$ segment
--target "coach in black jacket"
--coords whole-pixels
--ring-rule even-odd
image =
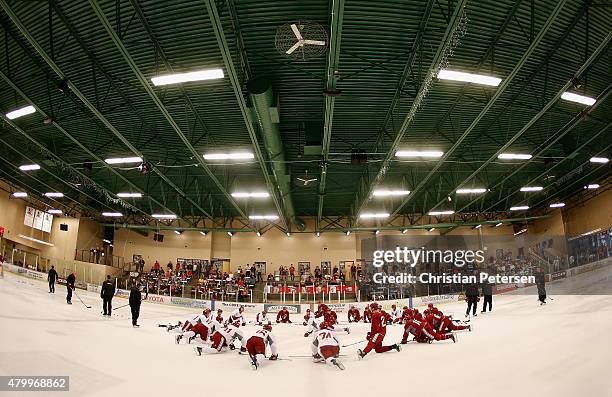
[[[71,300],[72,296],[72,291],[74,290],[75,286],[76,278],[74,273],[72,273],[66,278],[67,294],[67,298],[66,296],[67,304],[72,304]]]
[[[101,289],[101,293],[100,295],[103,301],[103,315],[111,316],[112,308],[112,299],[115,293],[115,287],[111,281],[110,275],[107,275],[107,279],[102,283]]]
[[[477,304],[479,297],[478,285],[474,283],[471,283],[466,286],[465,290],[465,294],[467,303],[466,317],[468,317],[471,309],[473,312],[473,316],[477,316]]]
[[[129,304],[131,309],[132,319],[132,323],[133,327],[138,328],[139,326],[137,322],[139,315],[142,298],[141,293],[136,283],[134,283],[131,289],[129,299]]]

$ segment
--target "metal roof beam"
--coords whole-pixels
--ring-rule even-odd
[[[144,158],[144,155],[131,144],[106,118],[84,95],[73,83],[68,80],[63,72],[28,31],[21,21],[9,6],[5,0],[0,0],[0,5],[22,34],[39,55],[58,76],[61,79],[66,80],[69,88],[94,115],[126,146],[137,156]],[[54,120],[53,125],[61,131],[66,136],[81,148],[87,151],[89,155],[101,162],[115,174],[135,189],[141,190],[113,168],[107,165],[96,155],[91,152],[58,124]],[[182,196],[185,197],[195,205],[198,206],[198,204],[189,199],[170,179],[163,174],[154,166],[153,171]],[[165,211],[171,211],[157,201],[151,198],[156,204],[161,206]],[[39,108],[35,106],[40,113],[45,117],[50,117]],[[203,209],[203,213],[208,214]]]
[[[375,185],[377,185],[384,177],[392,159],[416,113],[429,88],[427,83],[433,79],[438,70],[446,52],[450,45],[456,31],[464,16],[464,8],[467,0],[458,0],[448,25],[445,31],[444,36],[432,60],[425,78],[397,134],[378,171],[372,180],[368,180],[365,184],[360,184],[360,186],[368,186],[364,189],[360,189],[357,193],[354,208],[354,216],[358,216],[362,211],[370,198]],[[369,173],[365,173],[361,180],[365,179]]]
[[[247,217],[243,211],[203,160],[202,153],[197,152],[177,123],[153,90],[147,79],[140,70],[100,7],[97,0],[90,0],[89,2],[93,10],[117,49],[121,54],[128,66],[134,74],[139,82],[178,136],[191,154],[212,181],[217,188],[240,216]],[[183,197],[192,203],[197,209],[211,218],[213,217],[197,203],[191,199],[177,186],[173,183],[169,184]]]
[[[567,0],[560,0],[551,14],[528,48],[509,74],[502,82],[494,94],[485,106],[464,132],[444,154],[429,173],[422,179],[417,186],[412,189],[411,194],[403,200],[393,213],[395,215],[422,189],[445,162],[472,132],[509,86],[512,81],[527,62],[553,24],[557,17],[560,13]]]
[[[329,47],[326,72],[326,91],[331,94],[325,96],[325,110],[323,136],[322,154],[323,162],[321,172],[321,178],[319,186],[318,205],[316,225],[316,230],[319,231],[321,221],[324,203],[324,197],[326,185],[327,173],[331,136],[333,124],[333,117],[335,101],[335,96],[330,93],[335,91],[337,83],[336,74],[338,70],[344,13],[344,0],[331,0],[330,33]]]
[[[498,157],[498,155],[504,152],[530,128],[550,109],[555,105],[563,93],[573,86],[573,79],[582,75],[599,56],[599,55],[605,51],[612,37],[612,31],[611,31],[579,69],[557,92],[543,107],[538,113],[534,116],[513,136],[487,160],[482,164],[466,178],[455,187],[451,192],[462,186],[476,176]],[[435,208],[445,201],[441,200],[431,208]],[[392,215],[396,215],[402,207],[399,207]],[[436,164],[441,165],[442,161]]]
[[[287,214],[287,210],[278,194],[277,184],[270,175],[262,152],[260,146],[255,129],[251,122],[249,112],[242,89],[242,85],[233,62],[230,49],[228,45],[220,18],[214,0],[204,0],[208,14],[226,70],[225,70],[229,78],[248,133],[252,143],[255,154],[263,174],[267,187],[270,192],[279,216],[286,229],[289,230],[290,224]],[[247,64],[245,59],[242,64]],[[239,31],[234,34],[240,35]]]

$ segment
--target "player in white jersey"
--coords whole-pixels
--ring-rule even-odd
[[[243,343],[244,339],[244,336],[242,332],[238,327],[241,323],[237,323],[233,324],[229,324],[224,327],[217,330],[213,333],[210,339],[210,346],[206,345],[202,342],[196,340],[196,344],[201,345],[194,347],[198,355],[202,355],[202,353],[214,354],[226,351],[228,347],[231,351],[235,349],[234,342],[236,339],[240,341],[241,345],[241,351],[245,350]]]
[[[395,304],[393,304],[390,313],[391,318],[390,321],[392,323],[400,323],[402,319],[402,313],[397,307]]]
[[[186,323],[179,329],[177,328],[172,331],[180,334],[175,337],[175,341],[178,345],[183,337],[188,338],[188,344],[197,334],[204,340],[206,340],[209,333],[208,332],[210,329],[210,323],[213,319],[213,317],[210,309],[208,308],[204,310],[202,315],[198,315],[192,319],[184,322]]]
[[[344,365],[338,360],[340,349],[339,341],[335,335],[334,326],[324,321],[320,325],[320,329],[314,333],[314,335],[311,347],[313,355],[313,360],[315,363],[320,362],[324,362],[328,364],[336,366],[338,369],[343,370],[345,369]]]
[[[236,311],[234,311],[232,315],[228,318],[225,324],[232,324],[238,322],[243,326],[245,326],[246,322],[243,315],[244,310],[244,306],[240,306]]]
[[[267,316],[267,312],[264,308],[263,312],[257,313],[255,322],[256,324],[261,326],[270,322]]]
[[[199,322],[195,325],[189,330],[177,336],[176,340],[178,344],[182,338],[187,338],[187,343],[191,343],[198,335],[203,343],[204,342],[207,341],[208,337],[213,335],[216,330],[223,328],[223,325],[215,319],[212,313],[207,317],[202,317]]]
[[[266,356],[266,346],[270,346],[271,354],[269,360],[278,360],[278,353],[276,339],[272,332],[272,325],[268,323],[263,325],[261,329],[259,329],[250,337],[248,339],[246,343],[246,349],[249,355],[249,360],[255,371],[260,366],[260,360],[263,360]]]
[[[176,333],[182,333],[188,331],[192,327],[210,317],[210,309],[207,308],[203,310],[202,314],[199,314],[192,318],[188,319],[183,322],[179,321],[177,325],[166,325],[167,332],[172,331]]]

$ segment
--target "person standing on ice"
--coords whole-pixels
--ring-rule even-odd
[[[545,281],[545,275],[541,267],[540,267],[536,273],[535,274],[535,280],[538,292],[538,300],[540,301],[540,305],[542,305],[546,304],[546,300],[547,294],[546,296]]]
[[[67,294],[67,298],[66,296],[67,304],[72,304],[71,300],[72,296],[72,292],[74,289],[76,278],[74,273],[72,273],[66,278]]]
[[[138,287],[137,283],[134,283],[130,291],[129,304],[131,309],[132,319],[132,324],[134,328],[138,328],[139,326],[137,322],[139,316],[142,297],[140,290]]]
[[[478,284],[471,283],[466,286],[465,291],[465,299],[467,303],[467,307],[465,317],[469,317],[471,309],[473,316],[477,316],[477,305],[479,298]]]
[[[485,280],[482,284],[483,301],[482,313],[485,313],[487,310],[487,305],[490,313],[492,310],[492,284]]]
[[[101,287],[101,291],[100,295],[103,301],[103,315],[107,316],[111,316],[112,306],[112,299],[115,293],[115,287],[110,279],[110,275],[107,275],[107,279],[103,283]]]
[[[58,276],[57,272],[56,271],[52,265],[51,268],[48,273],[49,293],[55,293],[55,282]]]

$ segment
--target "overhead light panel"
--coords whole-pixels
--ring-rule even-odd
[[[231,237],[232,237],[234,233],[232,231],[228,231],[227,234]]]
[[[142,163],[143,159],[140,157],[124,157],[120,158],[108,158],[104,161],[108,164],[116,164],[137,163]]]
[[[513,236],[517,236],[526,232],[528,230],[526,229],[522,229],[517,232],[513,234],[515,235]]]
[[[478,229],[479,229],[483,226],[480,224],[477,225],[473,228]]]
[[[435,229],[435,227],[430,227],[432,228],[428,229],[429,232],[433,232]]]
[[[599,163],[604,164],[609,162],[609,159],[605,157],[591,157],[590,160],[591,163]]]
[[[62,210],[58,209],[51,209],[47,210],[47,213],[52,214],[61,215],[63,213]]]
[[[375,235],[379,235],[380,234],[380,230],[376,230],[375,233]]]
[[[16,198],[23,198],[28,197],[28,193],[26,192],[15,192],[11,195]]]
[[[347,230],[346,233],[347,236],[350,236],[351,232],[350,230]]]
[[[446,210],[444,211],[430,211],[428,214],[428,215],[433,216],[450,215],[454,214],[456,212],[452,210]]]
[[[201,231],[199,232],[202,236],[206,236],[207,235],[207,231]]]
[[[30,164],[26,165],[22,165],[18,168],[22,171],[27,171],[38,170],[41,168],[40,165],[36,164]]]
[[[402,232],[402,234],[406,234],[408,231],[408,229],[403,229]]]
[[[378,189],[373,191],[373,196],[378,197],[401,196],[404,196],[410,194],[410,191],[406,190],[394,190]]]
[[[557,202],[559,203],[553,203],[548,206],[551,208],[561,208],[565,206],[565,203],[561,202]]]
[[[489,189],[483,188],[460,188],[462,189],[457,189],[456,192],[458,194],[477,194],[484,193]]]
[[[503,223],[502,222],[498,222],[498,223],[493,226],[495,227],[499,227],[503,225]]]
[[[102,240],[104,243],[111,244],[112,242],[112,241],[108,239],[104,239]]]
[[[290,237],[291,235],[291,233],[290,232],[286,232],[287,237]]]
[[[47,197],[54,198],[61,198],[65,195],[63,193],[59,192],[48,192],[43,194]]]
[[[512,153],[500,153],[502,154],[498,155],[498,159],[509,160],[528,160],[534,157],[530,154]]]
[[[140,198],[142,197],[142,193],[136,192],[120,192],[122,193],[117,193],[117,197],[122,198]]]
[[[521,187],[520,190],[522,192],[535,192],[542,191],[544,188],[541,186],[523,186],[525,187]]]
[[[122,217],[123,215],[122,213],[116,212],[102,212],[102,216],[109,217]]]
[[[254,158],[254,154],[250,152],[233,152],[231,153],[214,153],[204,154],[203,157],[206,160],[245,160]]]
[[[174,233],[178,235],[181,235],[183,233],[181,231],[175,230],[174,229]]]
[[[268,192],[235,192],[230,194],[236,198],[266,198],[270,196]]]
[[[388,213],[364,213],[360,215],[360,218],[364,219],[381,218],[385,218],[390,216],[390,214]]]
[[[396,157],[405,158],[438,158],[442,157],[444,153],[441,151],[424,151],[402,150],[398,150],[396,153]]]
[[[529,206],[512,206],[514,207],[510,207],[510,211],[521,211],[528,210],[529,208]]]
[[[258,237],[261,237],[261,232],[259,231],[257,231],[256,234]]]
[[[152,214],[151,216],[156,219],[175,219],[178,217],[174,214],[164,214],[158,213],[160,214]]]
[[[212,69],[207,69],[183,73],[178,73],[158,76],[150,78],[154,86],[159,86],[177,84],[188,82],[221,79],[224,77],[224,73],[222,69],[218,68],[214,68]]]
[[[320,232],[317,231],[316,234],[317,237],[320,237]]]
[[[251,215],[250,214],[249,219],[254,220],[278,220],[280,216],[276,215]]]
[[[485,75],[469,73],[445,69],[441,69],[438,73],[438,78],[444,80],[449,80],[472,83],[477,84],[491,86],[497,86],[501,83],[501,79],[499,78]]]
[[[594,190],[594,189],[598,189],[600,186],[601,185],[597,184],[593,183],[595,184],[590,184],[584,187],[587,189]]]
[[[6,117],[11,120],[13,120],[36,112],[36,110],[33,105],[29,105],[6,113]]]
[[[581,95],[567,91],[561,95],[562,100],[563,99],[572,102],[574,102],[589,106],[591,106],[596,103],[596,99],[591,97]]]

